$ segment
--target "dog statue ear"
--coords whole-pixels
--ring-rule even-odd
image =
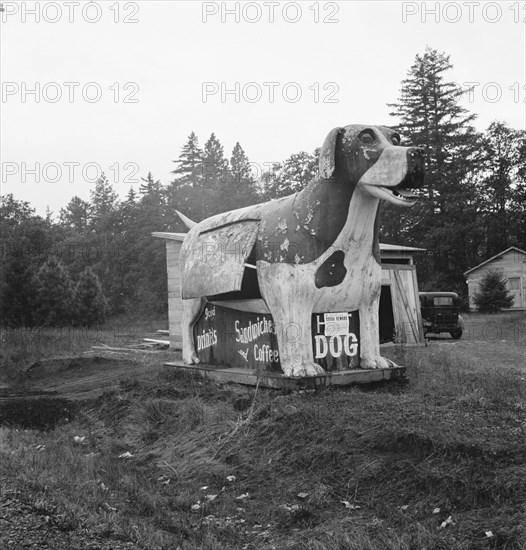
[[[332,129],[325,139],[320,153],[319,162],[319,173],[321,178],[328,179],[333,175],[335,168],[335,151],[337,138],[342,128],[340,127]]]

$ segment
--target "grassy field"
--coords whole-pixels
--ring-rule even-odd
[[[166,329],[169,323],[164,319],[153,319],[149,321],[118,319],[107,323],[104,327],[90,329],[69,327],[63,328],[10,328],[0,327],[0,387],[25,382],[24,376],[26,371],[34,362],[46,359],[66,356],[71,357],[90,351],[91,346],[103,344],[112,347],[118,347],[123,345],[140,343],[147,334],[151,337],[159,329]]]
[[[3,482],[59,529],[68,532],[88,532],[112,540],[131,541],[136,547],[152,549],[189,549],[422,550],[526,549],[526,319],[523,313],[485,317],[468,316],[466,335],[459,341],[435,339],[425,348],[394,347],[386,353],[408,367],[409,384],[328,390],[312,393],[285,395],[277,391],[217,385],[163,368],[154,380],[124,379],[118,390],[79,406],[58,424],[47,431],[8,426],[0,427],[0,458]],[[20,384],[24,374],[12,367]]]

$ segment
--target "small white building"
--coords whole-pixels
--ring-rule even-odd
[[[470,309],[476,309],[474,298],[475,294],[479,292],[480,288],[479,285],[484,275],[490,271],[501,271],[507,279],[507,283],[508,289],[514,297],[514,302],[511,310],[517,310],[526,309],[526,251],[520,249],[516,247],[509,247],[509,248],[479,264],[464,273],[467,279]]]
[[[381,341],[386,342],[391,341],[395,332],[400,342],[416,344],[424,344],[424,337],[420,307],[416,269],[413,259],[414,253],[426,250],[421,248],[386,244],[380,244],[382,271],[382,286],[379,319]],[[180,250],[186,233],[155,232],[152,236],[164,239],[166,243],[168,288],[169,336],[171,348],[180,349],[182,341],[181,334],[182,301],[181,290]]]

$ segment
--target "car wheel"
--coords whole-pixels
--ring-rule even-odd
[[[456,329],[458,330],[451,331],[450,334],[453,339],[460,339],[462,335],[462,330],[460,329]]]

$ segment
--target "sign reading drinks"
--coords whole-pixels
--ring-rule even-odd
[[[284,331],[287,338],[295,338],[300,327],[281,327],[275,324],[270,314],[246,312],[232,309],[208,303],[194,327],[194,335],[198,357],[203,363],[245,368],[258,371],[281,372],[279,353],[276,334],[280,331]],[[359,324],[358,311],[312,314],[311,330],[314,360],[327,371],[333,371],[354,369],[359,367]]]

